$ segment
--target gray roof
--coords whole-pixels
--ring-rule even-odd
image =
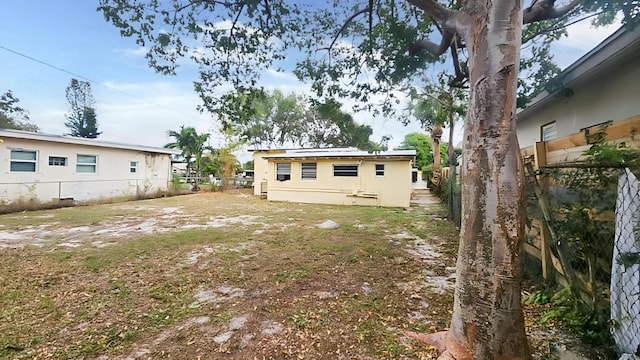
[[[81,145],[87,146],[109,148],[131,150],[152,153],[156,153],[172,155],[177,155],[181,154],[181,150],[130,144],[126,144],[99,140],[49,134],[9,129],[0,129],[0,138],[11,138],[31,140],[68,144]]]

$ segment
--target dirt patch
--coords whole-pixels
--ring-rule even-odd
[[[243,289],[227,286],[222,285],[210,290],[204,289],[200,289],[194,296],[195,302],[191,303],[190,307],[197,307],[203,304],[217,303],[239,297],[243,297],[245,293]]]
[[[0,358],[23,359],[58,359],[62,358],[113,359],[199,358],[204,359],[297,358],[364,359],[430,359],[436,355],[433,350],[402,335],[403,331],[440,331],[448,327],[453,298],[456,228],[438,219],[445,213],[437,206],[392,209],[269,202],[240,194],[200,194],[111,205],[100,205],[40,212],[31,216],[2,215],[0,237],[0,318],[8,320],[0,323]],[[341,226],[328,231],[315,226],[328,218]]]
[[[4,230],[0,231],[0,248],[20,248],[27,245],[40,246],[44,244],[56,244],[60,247],[74,247],[87,246],[104,247],[116,240],[137,238],[142,236],[165,233],[179,229],[197,229],[216,228],[228,226],[242,226],[259,225],[264,228],[268,228],[268,224],[256,222],[261,216],[253,215],[223,216],[225,215],[212,216],[202,223],[198,223],[201,218],[188,213],[181,207],[170,207],[118,205],[116,207],[122,210],[132,210],[139,213],[144,212],[144,216],[115,217],[88,225],[72,227],[68,227],[56,221],[36,226]],[[30,218],[55,218],[55,215],[39,215]]]

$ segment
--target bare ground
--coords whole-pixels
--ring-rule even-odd
[[[404,330],[430,332],[446,329],[450,318],[455,270],[456,230],[443,219],[443,209],[437,204],[407,209],[326,206],[307,204],[270,203],[242,193],[204,193],[193,195],[115,204],[10,214],[0,216],[0,357],[15,359],[155,359],[159,358],[204,359],[293,358],[316,359],[429,359],[437,355],[432,348],[402,336]],[[529,316],[528,325],[536,357],[552,358],[548,336],[553,336],[554,348],[576,346],[556,330],[542,328]],[[336,221],[338,229],[322,229],[317,226],[328,220]]]

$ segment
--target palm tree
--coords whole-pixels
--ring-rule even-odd
[[[164,148],[175,148],[182,151],[182,156],[187,163],[187,177],[191,177],[191,165],[192,159],[195,155],[198,167],[199,163],[198,159],[201,159],[204,150],[203,145],[206,140],[209,136],[209,134],[198,135],[194,127],[186,127],[182,125],[179,132],[171,130],[167,132],[168,136],[173,137],[176,141],[166,144]]]
[[[205,150],[212,150],[211,146],[205,145],[205,142],[209,139],[210,135],[205,133],[198,135],[194,129],[194,133],[192,153],[195,157],[196,174],[199,176],[201,175],[201,166],[202,162],[203,154]]]
[[[187,162],[187,177],[191,177],[191,158],[193,155],[193,140],[196,129],[182,125],[179,132],[172,130],[167,131],[167,135],[168,135],[176,140],[163,146],[170,149],[178,149],[182,151],[181,157]]]

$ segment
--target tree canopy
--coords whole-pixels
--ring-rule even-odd
[[[68,102],[69,111],[66,115],[67,120],[64,125],[70,130],[69,135],[76,137],[89,138],[96,138],[102,133],[98,131],[97,115],[95,109],[95,101],[93,98],[90,82],[86,81],[82,81],[72,78],[65,91],[66,98]]]
[[[419,133],[411,133],[406,135],[402,143],[397,149],[401,150],[412,149],[416,150],[416,159],[415,168],[422,169],[428,165],[433,162],[433,156],[429,156],[432,149],[432,140],[428,135]]]
[[[12,91],[8,90],[4,94],[0,95],[0,129],[9,129],[29,131],[35,132],[39,131],[38,126],[30,121],[28,112],[18,105],[19,99],[14,96]]]
[[[370,126],[358,124],[350,114],[342,111],[341,104],[331,98],[323,102],[311,101],[304,96],[291,93],[286,95],[277,90],[270,92],[259,90],[236,90],[225,95],[223,105],[217,112],[222,121],[224,130],[239,137],[241,141],[257,147],[281,147],[286,146],[311,147],[355,147],[365,150],[375,149],[378,145],[369,139],[373,131]]]
[[[123,36],[131,37],[144,49],[150,66],[160,73],[175,74],[180,58],[189,58],[199,67],[200,77],[196,82],[196,89],[202,99],[205,108],[214,111],[223,104],[218,91],[220,85],[230,83],[236,88],[253,88],[264,70],[292,70],[301,79],[310,81],[319,97],[350,97],[361,100],[359,107],[390,112],[400,102],[398,90],[421,89],[427,81],[425,69],[431,63],[444,61],[441,55],[449,53],[452,83],[462,84],[468,76],[468,45],[455,24],[464,23],[460,9],[466,6],[464,2],[450,9],[433,0],[381,1],[333,1],[322,5],[304,2],[281,0],[247,1],[196,1],[180,0],[154,1],[100,0],[99,10],[104,14],[106,20],[116,26]],[[522,36],[529,46],[522,54],[521,69],[531,75],[520,81],[522,98],[537,90],[557,73],[557,67],[553,67],[548,44],[566,34],[565,26],[587,16],[599,24],[611,23],[617,11],[624,12],[624,23],[634,22],[638,16],[637,1],[572,0],[556,6],[554,0],[527,1],[528,6],[523,10],[524,25]],[[433,34],[440,39],[437,43],[427,40]],[[304,53],[292,60],[291,54]]]

